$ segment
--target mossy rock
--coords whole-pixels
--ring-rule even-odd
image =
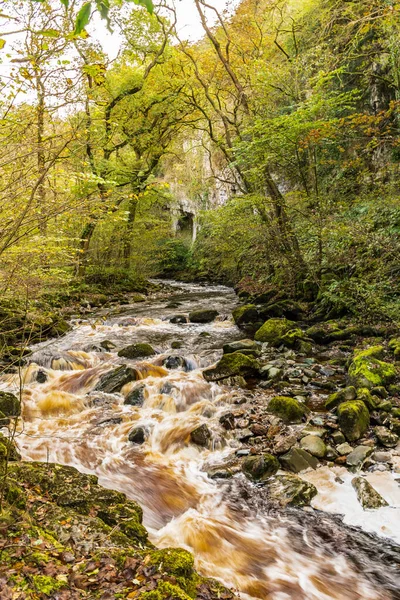
[[[400,359],[400,337],[395,337],[390,340],[388,344],[388,348],[392,351],[395,357]]]
[[[102,375],[99,380],[95,388],[96,391],[102,391],[108,393],[115,393],[120,391],[124,385],[133,381],[137,380],[138,376],[136,370],[125,365],[122,365]]]
[[[380,399],[375,396],[373,396],[368,388],[359,388],[357,391],[357,400],[360,400],[364,402],[370,412],[375,411],[378,406],[380,402]]]
[[[14,462],[19,461],[21,457],[14,441],[12,441],[2,434],[0,432],[0,463],[6,460]]]
[[[128,346],[122,349],[118,352],[118,356],[130,359],[145,358],[155,355],[155,351],[151,345],[147,343],[137,343]]]
[[[349,380],[351,384],[358,388],[366,388],[370,389],[377,386],[385,386],[395,380],[398,374],[397,368],[393,364],[380,360],[383,354],[383,346],[375,346],[362,351],[356,352],[350,365],[348,372]]]
[[[150,558],[149,563],[157,568],[157,570],[162,570],[171,575],[188,578],[193,574],[194,568],[194,559],[191,553],[186,550],[179,548],[164,548],[166,549],[157,550],[150,553]]]
[[[246,476],[254,481],[266,479],[275,474],[279,469],[280,465],[276,457],[268,453],[261,454],[263,455],[249,456],[243,459],[242,469]]]
[[[370,419],[368,410],[365,404],[360,400],[355,400],[353,401],[345,402],[339,405],[338,410],[338,422],[341,430],[349,442],[355,441],[362,437],[366,432],[368,428]]]
[[[197,323],[202,324],[211,322],[215,320],[219,313],[215,310],[211,309],[199,309],[189,313],[189,321],[193,323]]]
[[[223,379],[235,376],[250,377],[256,375],[259,369],[259,364],[254,358],[247,356],[239,352],[234,352],[236,353],[227,354],[222,357],[215,366],[204,370],[203,373],[204,378],[208,381],[219,381]]]
[[[343,402],[348,401],[354,400],[357,396],[357,392],[355,386],[349,386],[330,395],[325,402],[325,407],[327,410],[331,410],[336,407]]]
[[[292,329],[282,336],[281,343],[290,348],[294,348],[303,352],[307,354],[312,351],[312,347],[311,340],[305,336],[305,333],[299,328],[295,328],[297,329]]]
[[[276,396],[270,400],[267,411],[282,419],[286,423],[300,423],[307,411],[306,407],[294,398],[282,396]]]
[[[247,305],[241,306],[235,309],[232,314],[235,322],[238,327],[244,326],[248,324],[253,324],[259,321],[259,315],[256,307],[252,303]]]
[[[263,324],[260,329],[259,328],[255,335],[255,340],[261,342],[267,342],[274,346],[279,346],[282,342],[282,338],[291,330],[295,328],[295,322],[284,319],[270,319]]]
[[[2,391],[0,391],[0,411],[4,416],[9,417],[16,417],[20,416],[21,412],[21,404],[18,398],[14,394]]]
[[[268,497],[282,506],[297,506],[295,507],[309,506],[312,500],[317,494],[317,490],[314,485],[302,479],[297,475],[287,473],[283,475],[278,475],[268,483],[267,490]]]

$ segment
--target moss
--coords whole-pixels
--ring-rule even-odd
[[[155,354],[155,351],[151,345],[147,343],[136,343],[138,344],[133,344],[126,347],[119,351],[118,354],[119,357],[124,357],[129,359],[144,358],[152,356]]]
[[[253,375],[257,373],[259,368],[258,362],[253,358],[245,355],[239,352],[225,354],[215,366],[203,371],[203,375],[207,381],[217,381],[225,378],[239,375],[244,377]]]
[[[156,566],[158,570],[162,571],[174,576],[187,578],[192,576],[194,567],[194,560],[192,554],[185,550],[180,548],[165,548],[167,549],[157,550],[150,553],[150,564]]]
[[[235,309],[232,314],[235,322],[239,327],[248,323],[254,323],[258,321],[259,317],[258,312],[254,304],[249,304],[247,305],[241,306]]]
[[[379,403],[379,399],[371,394],[370,390],[367,388],[359,388],[357,391],[357,400],[362,400],[369,410],[370,411],[374,411],[377,407]]]
[[[400,358],[400,337],[396,337],[391,339],[388,344],[388,348],[392,351],[395,357]]]
[[[366,349],[362,350],[355,350],[354,355],[355,358],[360,359],[370,358],[371,357],[379,359],[383,357],[384,350],[383,346],[377,345],[379,346],[372,346]]]
[[[325,402],[325,407],[327,410],[331,410],[343,402],[353,400],[356,398],[357,394],[356,390],[354,386],[350,386],[330,395]]]
[[[5,435],[0,434],[0,464],[3,459],[8,458],[9,461],[17,461],[21,458],[14,441],[11,440],[4,436]]]
[[[268,453],[262,454],[264,455],[246,457],[243,461],[243,471],[250,479],[257,480],[263,480],[275,474],[279,469],[280,465],[276,457]]]
[[[25,490],[14,482],[9,480],[7,480],[5,484],[4,493],[4,497],[7,503],[11,506],[13,506],[21,510],[25,509],[27,501]]]
[[[284,319],[270,319],[263,324],[260,329],[259,328],[255,335],[255,340],[261,342],[267,342],[274,346],[279,346],[282,342],[282,338],[291,330],[295,328],[295,322]]]
[[[392,364],[379,360],[378,356],[382,355],[383,348],[380,345],[354,354],[354,356],[348,372],[350,382],[358,388],[363,387],[370,389],[379,386],[384,386],[394,380],[398,374],[396,367]]]
[[[163,581],[159,581],[156,590],[151,591],[147,592],[142,592],[139,596],[139,600],[162,600],[166,599],[177,600],[190,600],[190,596],[184,592],[181,588],[168,582]]]
[[[369,413],[365,404],[360,400],[345,402],[339,405],[338,410],[338,422],[341,430],[348,441],[355,441],[362,437],[367,430],[369,425]]]
[[[6,392],[0,391],[0,412],[3,413],[7,417],[15,417],[20,415],[21,411],[21,406],[20,402],[17,397],[13,394]]]
[[[306,412],[306,407],[294,398],[282,396],[277,396],[272,398],[268,405],[268,411],[282,419],[286,423],[298,423],[302,421],[302,419]]]
[[[66,583],[58,580],[52,577],[43,575],[33,575],[32,579],[35,590],[39,593],[41,593],[49,596],[55,592],[65,587],[66,587]]]

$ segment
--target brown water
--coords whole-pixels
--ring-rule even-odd
[[[262,599],[290,600],[381,600],[398,598],[398,548],[346,527],[337,519],[311,509],[278,511],[268,506],[261,489],[238,475],[232,481],[222,484],[207,478],[204,468],[218,464],[238,449],[238,442],[219,425],[219,417],[231,404],[238,391],[205,382],[201,368],[214,363],[224,342],[243,337],[230,320],[230,312],[236,301],[232,290],[220,287],[203,287],[179,284],[171,297],[125,307],[123,313],[97,316],[85,322],[77,323],[72,331],[60,340],[45,343],[35,349],[31,364],[24,370],[23,427],[17,439],[24,459],[55,462],[74,466],[81,471],[96,474],[102,485],[122,491],[140,503],[144,510],[144,522],[154,543],[160,546],[181,546],[193,551],[199,572],[217,578],[245,595]],[[143,380],[126,385],[121,394],[109,394],[93,391],[101,375],[120,363],[135,365]],[[151,362],[119,360],[116,353],[98,352],[99,343],[107,338],[119,348],[142,340],[150,343],[161,353]],[[173,325],[168,321],[171,316],[204,307],[217,308],[220,318],[210,325]],[[190,432],[201,423],[207,423],[213,437],[209,449],[200,448],[189,443]],[[141,408],[123,405],[124,398],[134,387],[145,383],[145,403]],[[147,443],[138,447],[127,441],[132,426],[144,426],[148,431]],[[164,358],[171,355],[184,356],[189,370],[162,368]],[[47,372],[46,383],[36,383],[38,369]],[[18,387],[18,380],[9,376],[2,387]],[[170,343],[177,340],[183,344],[180,350],[170,351]],[[181,303],[178,308],[166,308],[171,300]]]

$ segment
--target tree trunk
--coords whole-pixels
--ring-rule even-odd
[[[130,263],[132,246],[131,241],[136,215],[138,200],[137,196],[133,196],[129,201],[128,212],[128,220],[127,225],[126,236],[124,242],[123,254],[124,260],[124,265],[126,269],[130,269]]]

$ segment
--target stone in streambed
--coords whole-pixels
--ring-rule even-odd
[[[145,391],[145,384],[140,384],[139,386],[130,391],[126,397],[123,404],[133,406],[142,407],[145,399],[144,393]]]
[[[360,445],[355,448],[352,452],[348,454],[346,460],[346,464],[350,467],[354,467],[356,468],[361,466],[368,456],[372,455],[373,448],[366,446]]]
[[[282,419],[286,423],[300,423],[306,412],[306,407],[294,398],[282,396],[276,396],[270,400],[267,409],[269,412]]]
[[[95,388],[95,391],[102,391],[106,393],[115,393],[120,391],[124,385],[128,383],[137,379],[137,374],[135,369],[126,366],[126,365],[122,365],[106,373],[100,377],[99,381]]]
[[[356,491],[358,500],[364,509],[375,509],[389,505],[384,499],[371,485],[367,480],[361,477],[355,477],[352,481],[352,486]]]
[[[241,306],[233,310],[232,314],[236,325],[239,327],[244,327],[247,325],[255,323],[259,320],[259,315],[255,305],[251,304],[247,305]]]
[[[331,394],[325,402],[325,407],[327,410],[331,410],[340,404],[344,402],[354,400],[357,396],[357,392],[355,386],[350,386]]]
[[[368,428],[369,424],[369,413],[367,408],[363,402],[359,400],[345,402],[339,405],[337,415],[338,413],[338,422],[341,430],[348,441],[355,441],[364,435]]]
[[[147,435],[145,428],[141,427],[137,427],[135,428],[134,428],[129,432],[128,439],[130,442],[138,445],[142,445],[145,442]]]
[[[228,343],[223,346],[223,353],[226,354],[233,353],[239,351],[246,350],[259,351],[259,345],[254,341],[250,339],[244,339],[242,340],[236,341]]]
[[[280,466],[278,460],[272,455],[268,453],[260,455],[246,457],[243,461],[242,467],[243,471],[247,477],[253,480],[263,480],[273,475],[278,471]]]
[[[320,437],[313,435],[307,435],[301,439],[300,443],[300,447],[308,452],[313,456],[319,458],[323,458],[326,453],[326,446]]]
[[[376,410],[380,401],[380,399],[372,395],[368,388],[359,388],[357,391],[357,400],[360,400],[364,402],[370,412]]]
[[[204,370],[203,373],[203,377],[208,381],[220,381],[220,380],[236,376],[249,377],[256,375],[258,372],[259,367],[258,363],[254,358],[246,356],[238,352],[229,354],[225,354],[215,366]]]
[[[318,465],[318,460],[313,456],[306,451],[300,448],[292,448],[289,452],[280,457],[279,460],[281,464],[283,469],[296,473],[309,469],[309,468],[316,469]]]
[[[342,444],[345,442],[345,438],[342,432],[338,431],[334,431],[331,435],[331,437],[333,441],[336,445],[341,444]]]
[[[211,439],[211,434],[206,424],[202,424],[190,433],[190,438],[191,442],[197,445],[202,447],[206,447]]]
[[[386,428],[387,427],[379,426],[374,428],[374,432],[380,444],[386,447],[395,447],[399,440],[399,436],[393,433]]]
[[[255,340],[261,342],[267,342],[273,346],[279,346],[282,342],[282,337],[286,334],[291,330],[295,328],[295,322],[284,319],[270,319],[263,324],[258,330],[255,335]]]
[[[174,315],[174,316],[170,318],[170,323],[175,324],[184,324],[188,323],[188,319],[186,315]]]
[[[118,352],[118,356],[130,359],[145,358],[155,355],[155,351],[151,345],[146,343],[137,343],[128,346],[122,349]]]
[[[296,475],[287,473],[288,474],[277,475],[271,480],[268,483],[266,490],[269,498],[282,506],[287,506],[287,505],[300,507],[303,506],[309,506],[312,500],[317,494],[317,488],[312,484],[303,480]]]
[[[375,346],[363,351],[356,352],[354,356],[348,372],[350,383],[358,388],[366,388],[370,389],[379,386],[385,386],[393,381],[398,374],[397,368],[393,364],[382,361],[383,350],[383,346]]]
[[[215,320],[219,313],[215,310],[211,309],[199,309],[189,313],[189,321],[193,323],[197,323],[202,324],[211,322]]]
[[[350,454],[353,450],[352,446],[347,442],[344,442],[337,446],[336,450],[340,456],[345,456]]]

